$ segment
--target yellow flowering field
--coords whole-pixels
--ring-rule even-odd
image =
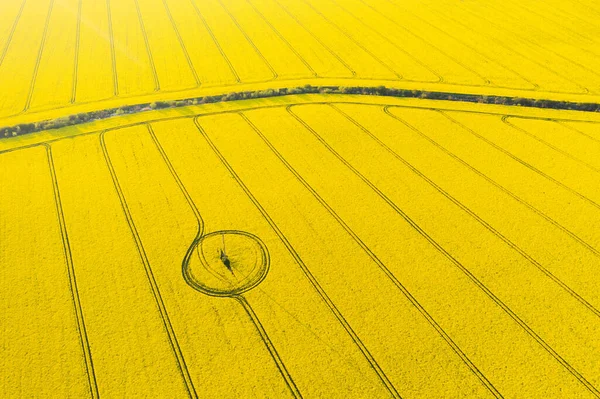
[[[546,1],[486,0],[0,0],[0,398],[600,398],[600,113],[600,39],[600,5],[592,0]]]
[[[506,106],[453,105],[441,101],[366,99],[321,95],[305,101],[255,101],[193,107],[186,115],[160,115],[135,122],[123,117],[120,125],[4,147],[0,155],[0,234],[3,356],[0,363],[1,397],[472,397],[597,397],[600,393],[600,282],[596,276],[600,266],[599,193],[600,119],[571,111],[514,110]]]
[[[454,0],[449,1],[431,0],[415,2],[387,0],[3,0],[0,6],[0,120],[15,124],[36,119],[35,115],[44,112],[47,118],[70,115],[84,108],[103,109],[127,104],[188,97],[209,93],[321,84],[356,85],[360,82],[391,87],[541,98],[563,97],[585,102],[600,96],[600,48],[599,7],[590,0],[530,2],[492,0],[485,2]]]

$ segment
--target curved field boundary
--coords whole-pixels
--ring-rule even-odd
[[[13,131],[25,134],[80,124],[93,120],[106,119],[122,114],[132,114],[153,109],[176,108],[199,104],[284,96],[291,94],[314,94],[318,93],[335,94],[345,94],[408,98],[432,99],[450,101],[458,101],[489,104],[513,105],[536,108],[574,110],[590,112],[600,112],[600,103],[580,103],[561,101],[527,99],[518,97],[491,96],[410,90],[387,88],[382,86],[376,87],[353,87],[325,86],[315,87],[308,85],[289,89],[285,88],[274,90],[236,92],[223,95],[189,98],[172,101],[160,101],[152,103],[146,103],[105,110],[88,112],[50,120],[43,120],[35,124],[23,124],[7,127],[0,127],[0,141],[4,137],[14,136]]]
[[[284,245],[289,253],[294,259],[316,292],[338,320],[357,346],[369,363],[371,367],[392,396],[395,398],[401,398],[396,389],[362,341],[324,290],[284,234],[242,180],[237,173],[221,153],[204,130],[198,121],[198,118],[194,118],[194,122],[199,131],[220,161],[236,181],[239,186],[261,214]]]
[[[77,285],[76,277],[67,228],[66,225],[57,177],[54,164],[51,146],[48,144],[43,144],[46,150],[48,166],[52,179],[52,183],[54,191],[54,198],[64,251],[64,255],[68,273],[70,292],[74,307],[77,323],[77,327],[81,343],[88,382],[89,386],[90,396],[95,399],[99,398],[99,394],[89,342],[86,329],[84,316]]]
[[[557,284],[597,316],[600,317],[600,311],[582,297],[562,281],[516,244],[506,237],[469,208],[438,185],[388,146],[362,125],[334,105],[330,104],[330,106],[341,114],[350,122],[356,126],[368,136],[418,176],[425,181],[445,197],[464,211],[493,234],[499,238],[506,244],[517,252],[525,259]],[[344,163],[348,162],[332,149],[322,137],[312,130],[311,131],[317,138],[321,142]],[[416,130],[406,123],[402,123],[414,131]]]
[[[375,104],[367,104],[355,101],[339,102],[314,101],[306,104],[349,104],[382,106],[384,112],[403,123],[443,152],[518,202],[562,231],[595,255],[600,257],[600,251],[573,232],[548,215],[483,173],[426,135],[389,112],[389,108],[422,109],[436,111],[458,111],[455,109],[426,106],[426,107],[395,105]],[[176,116],[152,119],[152,122],[166,121],[171,120],[194,118],[199,116],[225,114],[239,111],[233,110],[221,110],[217,111],[187,116]],[[73,138],[69,136],[50,139],[40,143],[34,143],[0,151],[0,154],[38,146]],[[125,124],[107,129],[103,129],[82,133],[77,136],[87,136],[126,128],[149,123],[147,121]],[[524,118],[551,121],[558,123],[569,122],[582,122],[600,124],[600,121],[583,121],[575,119],[561,118],[550,118],[515,115]],[[506,114],[498,111],[497,113],[472,110],[457,110],[461,112],[486,115],[494,114],[502,117]],[[266,105],[242,108],[242,112],[255,109],[277,108],[283,106],[279,104],[274,105]]]
[[[488,144],[534,172],[539,175],[568,191],[599,209],[600,209],[600,204],[591,199],[549,175],[505,149],[489,140],[450,116],[443,111],[438,111],[445,117],[482,141]]]
[[[73,108],[88,108],[91,104],[96,109],[101,109],[102,104],[118,103],[127,105],[131,103],[144,104],[144,100],[151,99],[155,101],[188,99],[187,95],[206,92],[227,93],[239,93],[229,89],[246,87],[250,88],[275,82],[281,83],[280,87],[265,86],[263,90],[289,88],[298,87],[298,84],[310,85],[314,84],[321,85],[328,82],[330,86],[338,85],[342,86],[369,87],[376,87],[372,84],[387,86],[401,90],[409,90],[425,92],[438,93],[436,92],[455,93],[462,96],[521,98],[534,94],[538,97],[529,99],[541,101],[574,102],[572,98],[581,99],[580,104],[590,104],[595,105],[599,102],[588,103],[586,99],[589,95],[589,90],[578,92],[532,89],[517,89],[494,85],[481,85],[460,83],[415,81],[408,79],[389,79],[373,77],[365,77],[357,78],[356,72],[336,54],[331,51],[329,52],[352,73],[352,77],[336,76],[314,76],[256,80],[242,82],[236,72],[232,70],[236,77],[236,83],[228,84],[212,84],[202,85],[202,88],[160,90],[142,94],[134,94],[120,95],[116,70],[116,60],[113,69],[115,84],[115,95],[109,99],[98,101],[91,100],[65,104],[48,108],[42,108],[31,111],[27,110],[1,117],[0,120],[9,120],[25,115],[30,116]],[[549,95],[558,95],[562,98],[569,98],[569,100],[551,100]],[[496,89],[500,90],[497,95],[486,90]],[[317,37],[311,34],[321,45],[327,48]],[[600,97],[594,93],[591,97],[596,100]],[[438,89],[437,85],[443,85],[445,91]],[[160,98],[156,97],[157,92],[164,96]],[[175,93],[181,93],[180,97],[174,97]],[[467,90],[472,87],[476,92]],[[515,92],[521,95],[515,97]],[[373,85],[364,85],[369,82]],[[115,50],[111,46],[111,51]],[[424,90],[423,85],[427,86]]]
[[[182,263],[182,274],[187,283],[193,287],[194,283],[191,281],[187,272],[187,261],[204,234],[204,228],[205,224],[197,206],[186,188],[157,137],[150,123],[147,123],[148,132],[167,167],[171,175],[176,182],[190,208],[194,214],[197,224],[197,232],[195,237],[186,254]],[[242,305],[263,341],[292,394],[295,398],[302,398],[301,394],[271,341],[260,320],[245,297],[241,295],[231,295],[230,297],[234,299]]]
[[[147,278],[157,306],[175,358],[186,389],[190,398],[198,398],[197,394],[174,330],[171,323],[164,301],[162,297],[150,263],[128,206],[110,157],[105,141],[106,130],[99,135],[101,147],[107,167],[109,171],[125,217],[130,229],[131,234],[135,242],[136,248],[145,270]]]
[[[520,127],[515,125],[509,121],[510,116],[504,116],[500,119],[502,119],[503,123],[520,132],[532,138],[555,151],[560,153],[576,162],[581,164],[590,169],[596,172],[600,173],[600,169],[599,169],[580,159],[560,149],[535,135]]]
[[[292,103],[264,104],[252,106],[240,107],[236,107],[229,110],[217,110],[206,112],[196,112],[189,115],[184,115],[164,116],[156,118],[151,118],[104,128],[100,128],[52,138],[41,139],[27,144],[5,145],[5,149],[0,149],[0,154],[15,151],[21,149],[34,147],[46,143],[51,143],[75,137],[101,133],[139,125],[145,123],[156,122],[180,119],[193,118],[200,116],[224,114],[240,111],[245,111],[257,109],[275,108],[287,105],[320,104],[328,105],[331,104],[348,104],[378,106],[386,108],[400,108],[469,113],[484,115],[497,115],[501,117],[506,115],[514,117],[537,120],[550,121],[562,124],[571,122],[595,124],[600,124],[600,119],[588,120],[573,116],[555,117],[534,116],[524,115],[520,113],[509,113],[505,110],[501,111],[489,110],[478,110],[466,109],[459,107],[455,108],[446,106],[433,105],[429,103],[422,106],[394,104],[373,102],[362,102],[353,100],[343,101],[339,97],[332,101],[312,100],[304,102]],[[582,134],[587,137],[587,135],[574,128],[578,134]],[[8,143],[12,144],[10,140],[4,140]],[[513,107],[514,110],[522,107]],[[87,122],[81,122],[82,125]]]

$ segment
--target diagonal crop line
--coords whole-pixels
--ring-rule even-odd
[[[501,117],[502,122],[515,130],[520,132],[526,135],[557,152],[570,159],[596,172],[600,173],[600,169],[597,168],[578,158],[548,142],[542,139],[536,135],[514,124],[509,120],[512,117],[508,115],[505,115]]]
[[[201,82],[196,71],[188,51],[182,38],[179,30],[170,10],[167,0],[163,0],[163,4],[168,17],[182,49],[187,63],[195,81],[197,87],[201,86]]]
[[[264,55],[245,30],[241,26],[236,18],[224,4],[221,0],[216,0],[227,14],[238,29],[242,34],[246,40],[249,45],[253,48],[254,52],[258,55],[268,68],[272,75],[271,80],[276,80],[279,76],[278,74]]]
[[[47,156],[47,160],[52,181],[54,194],[54,200],[61,233],[65,260],[67,267],[69,282],[69,286],[76,316],[77,326],[83,353],[89,387],[90,395],[93,399],[99,398],[99,394],[89,341],[86,328],[85,321],[79,294],[69,238],[64,215],[59,186],[54,163],[51,146],[48,144],[44,144]]]
[[[322,18],[325,22],[333,27],[349,40],[362,50],[391,73],[397,77],[395,78],[402,80],[403,76],[393,68],[379,58],[371,51],[366,47],[360,43],[351,35],[344,29],[342,29],[339,25],[335,23],[329,18],[316,8],[310,3],[304,0],[299,0],[308,6],[311,10]]]
[[[279,38],[296,56],[304,65],[314,77],[318,77],[317,73],[307,61],[301,55],[294,47],[273,25],[258,9],[252,2],[251,0],[245,0],[249,5]]]
[[[421,314],[459,357],[480,381],[495,397],[500,398],[503,396],[446,332],[420,303],[379,258],[360,238],[335,211],[317,192],[285,159],[263,134],[248,120],[250,124],[265,143],[286,167],[344,229],[378,266],[384,273],[396,286],[401,292]],[[305,129],[319,138],[312,128],[291,111],[291,107],[287,107],[288,111]]]
[[[242,305],[242,306],[254,325],[275,362],[280,373],[283,377],[294,398],[302,399],[303,397],[278,353],[260,320],[254,311],[252,307],[245,297],[241,295],[235,295],[231,297]]]
[[[478,287],[495,303],[506,313],[529,335],[576,378],[596,397],[600,398],[600,391],[593,385],[571,365],[557,352],[547,343],[530,327],[474,275],[456,259],[415,224],[415,228],[437,249],[445,256],[456,266]],[[413,130],[416,130],[411,126],[392,114],[388,113],[395,119],[401,122]],[[394,203],[390,201],[390,206],[395,207]],[[374,186],[373,190],[378,190]]]
[[[157,149],[161,155],[172,176],[178,185],[180,190],[185,197],[188,204],[195,216],[198,226],[196,236],[192,244],[188,249],[182,265],[182,273],[184,278],[189,285],[194,287],[194,283],[190,278],[189,274],[186,268],[186,261],[204,234],[204,228],[205,224],[197,206],[181,179],[157,137],[151,125],[147,124],[148,131]],[[269,337],[260,320],[245,297],[241,295],[232,295],[230,297],[240,303],[250,318],[276,365],[279,371],[291,392],[295,398],[303,398],[290,374]]]
[[[356,126],[364,133],[398,160],[437,191],[458,207],[465,212],[520,255],[568,293],[597,316],[600,317],[600,311],[551,272],[530,255],[483,219],[473,211],[438,185],[388,146],[375,135],[343,111],[333,105],[329,105]]]
[[[110,44],[111,58],[112,75],[113,81],[113,94],[115,97],[119,96],[119,86],[117,69],[116,54],[113,27],[111,7],[111,0],[106,0],[106,1],[108,32]]]
[[[106,131],[100,134],[100,142],[105,161],[108,169],[110,173],[113,184],[116,191],[125,217],[136,246],[137,251],[145,270],[147,278],[168,337],[169,342],[174,354],[179,371],[181,375],[188,394],[190,398],[194,399],[198,398],[194,385],[168,314],[150,263],[143,245],[143,243],[135,225],[132,215],[119,182],[106,145],[105,138]]]
[[[600,252],[594,247],[585,241],[576,234],[555,220],[524,200],[477,169],[423,133],[396,116],[389,111],[390,106],[388,105],[383,108],[384,113],[403,124],[453,159],[489,183],[545,220],[562,231],[594,254],[595,256],[600,257]],[[430,109],[434,111],[438,109]]]
[[[22,112],[27,111],[30,107],[37,78],[41,61],[44,51],[45,46],[47,39],[51,17],[54,5],[54,0],[51,0],[45,22],[42,38],[38,51],[37,57],[26,100],[26,102]]]
[[[76,30],[76,40],[74,54],[73,78],[72,81],[72,90],[70,102],[73,105],[76,101],[77,88],[78,78],[78,72],[79,56],[81,37],[80,33],[81,31],[81,18],[82,12],[83,0],[79,0],[78,3],[77,15]]]
[[[234,67],[229,58],[224,51],[222,47],[218,41],[215,35],[208,24],[206,20],[200,11],[197,4],[196,4],[195,0],[189,0],[193,7],[195,11],[197,16],[200,20],[203,25],[213,41],[219,52],[227,64],[229,68],[237,83],[241,83],[240,77]]]
[[[279,238],[289,253],[294,259],[316,292],[328,307],[362,353],[372,368],[391,395],[395,398],[401,398],[398,392],[367,348],[319,283],[287,238],[274,221],[245,184],[237,173],[209,137],[198,121],[198,117],[194,119],[197,128],[221,162],[229,172],[275,233]]]
[[[6,43],[4,47],[0,53],[0,66],[1,66],[11,44],[14,33],[21,18],[23,11],[24,8],[26,4],[27,0],[23,0],[15,20],[12,26],[8,37]]]
[[[138,18],[145,45],[145,47],[150,65],[155,85],[154,90],[156,92],[161,90],[159,79],[156,68],[152,51],[147,33],[143,19],[142,13],[139,4],[139,0],[134,0],[135,5]]]
[[[452,117],[446,112],[440,110],[436,110],[449,120],[477,138],[524,166],[544,178],[559,186],[592,205],[600,210],[600,204],[591,199],[568,186],[547,174],[534,166],[518,157],[502,147],[496,144]]]
[[[314,39],[328,52],[350,72],[352,77],[356,77],[357,75],[356,71],[334,51],[321,40],[314,32],[309,29],[300,21],[298,17],[291,12],[288,8],[281,4],[280,0],[272,0],[287,14]]]

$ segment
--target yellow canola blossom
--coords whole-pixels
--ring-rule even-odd
[[[429,100],[336,94],[307,94],[159,109],[5,139],[0,146],[0,398],[40,397],[215,398],[600,398],[600,117],[594,113]],[[337,88],[382,86],[408,90],[600,104],[600,6],[592,1],[338,0],[0,0],[0,128],[124,106],[311,85]]]
[[[0,365],[2,397],[37,395],[159,397],[515,397],[597,397],[600,384],[600,297],[596,270],[600,263],[599,211],[595,205],[599,122],[576,120],[558,112],[510,111],[510,107],[449,107],[443,102],[421,106],[325,101],[277,106],[277,101],[230,103],[198,116],[191,114],[88,133],[0,152],[1,236],[3,342],[8,354]],[[571,175],[575,173],[590,180],[586,186]]]
[[[15,124],[26,120],[26,116],[50,111],[53,117],[66,116],[87,105],[97,109],[163,100],[166,94],[171,99],[246,90],[313,85],[368,86],[386,85],[390,87],[550,99],[557,97],[583,102],[596,101],[600,94],[598,6],[580,1],[566,3],[558,0],[532,4],[515,1],[466,2],[457,0],[410,2],[395,0],[54,0],[4,0],[0,6],[0,118]]]

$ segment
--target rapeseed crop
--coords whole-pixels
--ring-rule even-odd
[[[517,2],[492,2],[484,6],[459,1],[406,3],[395,0],[212,0],[208,1],[140,0],[7,0],[2,5],[0,25],[0,100],[0,118],[10,118],[18,123],[19,115],[54,110],[56,116],[69,115],[67,110],[94,103],[98,109],[139,102],[150,97],[159,100],[167,93],[198,95],[218,87],[223,92],[249,90],[272,83],[273,87],[290,86],[291,82],[318,85],[333,79],[351,86],[365,81],[398,88],[426,88],[443,91],[475,91],[482,94],[509,93],[514,96],[548,98],[554,95],[568,95],[581,101],[600,94],[598,28],[589,15],[598,15],[590,6],[579,2],[567,5],[554,1],[541,4],[521,4]]]
[[[8,344],[31,345],[14,334],[30,330],[33,342],[53,354],[60,347],[70,374],[58,371],[50,358],[37,357],[36,368],[49,372],[67,395],[132,396],[332,396],[349,397],[514,396],[526,393],[527,397],[593,396],[598,382],[598,285],[593,276],[599,253],[597,232],[579,214],[597,215],[591,190],[554,171],[545,161],[552,150],[556,165],[593,169],[596,123],[494,113],[340,102],[257,107],[138,124],[0,153],[3,205],[22,203],[37,223],[34,230],[22,215],[2,218],[3,270],[14,296],[34,305],[42,294],[59,319],[38,315],[4,335]],[[24,271],[4,266],[39,256],[43,276],[55,268],[47,291],[27,288]],[[0,387],[5,396],[37,389],[37,379],[18,387],[24,364],[4,361],[2,371],[9,381]],[[25,234],[37,234],[35,250],[23,247]],[[576,133],[577,139],[562,145],[558,138]],[[58,335],[35,335],[53,325]],[[3,314],[15,321],[22,310]]]
[[[431,398],[459,397],[600,398],[600,120],[591,112],[528,108],[546,101],[548,108],[564,101],[598,104],[600,96],[599,6],[588,0],[525,3],[517,1],[279,0],[8,0],[0,2],[0,126],[27,126],[26,134],[0,141],[0,397]],[[395,93],[465,94],[488,103],[504,97],[525,107],[330,93],[382,94],[381,86],[403,89]],[[41,131],[52,121],[73,121],[64,129]],[[313,84],[321,94],[290,95]],[[284,96],[266,99],[280,87]]]

